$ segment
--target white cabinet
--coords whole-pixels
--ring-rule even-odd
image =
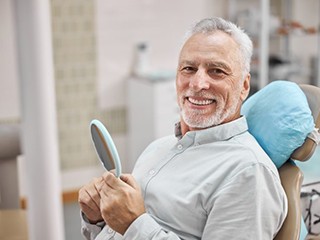
[[[173,79],[153,81],[151,80],[135,78],[130,78],[127,85],[128,87],[127,95],[128,107],[128,153],[129,170],[132,170],[135,162],[144,149],[154,140],[167,135],[174,134],[174,124],[179,121],[179,110],[176,99],[175,80]]]

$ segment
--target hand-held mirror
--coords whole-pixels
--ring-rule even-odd
[[[103,124],[98,120],[95,119],[91,121],[90,125],[91,137],[97,154],[101,162],[105,169],[109,171],[113,169],[115,169],[116,176],[119,177],[121,174],[121,164],[119,156],[117,150],[113,141],[109,133]]]

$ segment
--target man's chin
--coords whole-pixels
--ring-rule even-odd
[[[213,116],[205,118],[206,117],[200,117],[199,119],[199,115],[193,116],[191,117],[184,114],[182,114],[182,117],[184,121],[190,128],[197,129],[203,129],[219,125],[221,123],[223,119],[220,115],[220,117]]]
[[[191,128],[196,129],[203,129],[214,126],[214,122],[210,121],[203,121],[203,119],[199,119],[198,121],[194,119],[190,120],[192,119],[184,118],[184,122]]]

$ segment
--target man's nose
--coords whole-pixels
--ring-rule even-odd
[[[209,85],[210,77],[204,70],[198,69],[198,70],[193,76],[190,81],[189,86],[191,88],[195,90],[196,91],[200,91],[204,89],[209,89],[210,83]]]

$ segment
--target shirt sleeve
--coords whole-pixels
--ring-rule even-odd
[[[287,201],[286,196],[279,179],[272,171],[265,166],[260,164],[255,164],[246,168],[231,179],[217,192],[215,192],[207,204],[208,218],[203,233],[202,240],[223,239],[236,239],[240,240],[251,239],[262,240],[269,239],[273,239],[281,227],[287,213]]]
[[[104,222],[100,222],[96,224],[90,224],[86,218],[86,217],[81,210],[80,214],[81,220],[81,233],[85,238],[87,240],[94,240],[99,233],[100,233],[102,229],[105,225],[105,223]]]

